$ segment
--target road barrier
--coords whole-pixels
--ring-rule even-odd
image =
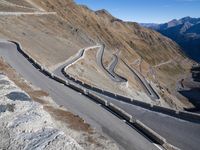
[[[35,66],[41,70],[43,70],[43,67],[39,64],[40,63],[34,60],[34,62]]]
[[[161,145],[165,145],[163,144],[167,143],[166,139],[161,136],[150,128],[143,124],[141,121],[137,120],[136,119],[135,125],[138,129],[142,131],[142,133],[146,133],[144,134],[150,137]]]
[[[73,89],[83,94],[84,94],[84,88],[83,88],[72,83],[71,82],[68,86]]]
[[[180,120],[181,119],[187,119],[188,121],[192,121],[197,120],[198,123],[200,123],[200,114],[196,114],[184,111],[179,111]]]
[[[84,89],[84,95],[88,95],[89,91],[86,89]]]
[[[90,89],[108,96],[125,102],[135,105],[158,112],[162,113],[182,119],[190,121],[195,121],[200,122],[200,115],[183,111],[178,111],[171,109],[158,106],[152,106],[151,104],[135,100],[130,98],[103,90],[96,87],[93,87],[76,79],[75,79],[66,73],[65,68],[64,70],[63,68],[62,73],[71,80],[75,81],[78,84],[86,88]],[[54,75],[46,69],[39,63],[34,59],[27,53],[21,49],[21,44],[14,41],[9,41],[16,45],[19,52],[31,62],[33,63],[35,67],[39,68],[43,73],[49,76],[55,80],[66,85],[67,85],[76,90],[84,93],[84,89],[74,84],[67,82],[59,77]]]
[[[70,82],[69,84],[69,81],[65,80],[65,85],[68,86],[69,86]]]
[[[66,81],[62,79],[56,75],[54,75],[54,80],[55,80],[63,84],[66,84]]]
[[[132,99],[130,103],[134,105],[139,106],[146,109],[152,109],[152,105],[148,103],[143,102],[135,100]]]
[[[99,88],[91,86],[76,79],[66,73],[65,68],[62,71],[62,73],[69,79],[80,85],[76,85],[73,83],[66,82],[66,80],[60,79],[61,78],[54,75],[46,69],[34,59],[27,53],[22,49],[20,44],[14,41],[9,41],[16,45],[19,52],[23,54],[23,56],[27,58],[29,61],[33,63],[35,67],[39,68],[45,74],[53,79],[66,85],[77,91],[78,91],[84,94],[84,88],[80,87],[81,86],[82,86],[88,89],[95,91],[113,98],[122,101],[147,109],[157,112],[158,112],[175,117],[185,120],[190,121],[196,122],[200,123],[200,115],[198,114],[191,113],[184,111],[178,111],[173,109],[165,108],[160,106],[152,105],[151,104],[139,101],[114,93],[109,92]]]
[[[50,76],[51,76],[51,73],[45,68],[42,70],[45,75]]]
[[[115,105],[96,95],[90,92],[86,89],[80,86],[66,80],[64,80],[50,72],[35,60],[29,56],[26,52],[21,49],[21,45],[19,43],[13,41],[9,41],[15,44],[16,44],[18,51],[31,62],[33,63],[35,67],[41,69],[42,72],[56,81],[66,85],[75,90],[83,94],[84,94],[90,98],[103,105],[127,121],[132,125],[138,128],[140,131],[160,144],[164,147],[169,147],[172,149],[177,149],[165,141],[166,140],[151,129],[146,126],[141,122],[138,120],[133,116],[129,114],[122,109]],[[149,109],[154,111],[163,113],[168,115],[177,117],[185,120],[192,121],[200,122],[200,115],[183,111],[178,111],[171,109],[153,105],[139,101],[119,95],[93,87],[80,81],[78,82],[82,84],[80,85],[87,85],[87,87],[91,87],[91,89],[95,91],[99,91],[101,93],[107,94],[115,98],[129,103]],[[65,71],[66,76],[67,76],[73,80],[76,80],[74,79],[75,78],[68,76]]]
[[[35,63],[34,59],[30,57],[27,57],[27,58],[31,63]],[[25,54],[24,57],[26,57]]]
[[[92,92],[88,92],[87,96],[99,103],[105,106],[108,106],[108,101],[104,99],[103,99],[96,95],[91,93]]]
[[[125,119],[126,120],[131,123],[135,122],[135,119],[134,121],[132,115],[129,114],[122,109],[112,103],[109,103],[108,108],[114,112],[118,115]]]
[[[167,114],[171,116],[178,116],[179,115],[179,111],[177,111],[174,109],[165,108],[163,107],[154,105],[152,108],[153,111],[154,109],[154,111],[162,113]]]
[[[50,73],[50,77],[53,79],[55,79],[54,76],[54,74],[52,73]]]
[[[164,137],[161,136],[150,128],[144,124],[140,121],[138,120],[133,116],[129,114],[122,109],[112,103],[107,102],[106,100],[90,92],[88,93],[88,97],[89,97],[96,101],[96,102],[101,104],[106,107],[112,112],[121,117],[121,118],[126,120],[126,121],[137,129],[152,140],[159,144],[164,148],[167,150],[177,150],[179,149],[175,147],[169,143],[167,141]]]

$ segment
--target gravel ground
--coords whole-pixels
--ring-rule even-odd
[[[58,133],[62,135],[68,135],[64,139],[60,135],[61,138],[48,143],[47,149],[50,149],[55,146],[61,149],[71,149],[70,145],[62,145],[62,141],[69,141],[68,138],[71,138],[78,146],[71,146],[75,147],[92,150],[119,150],[118,145],[111,139],[106,135],[100,132],[98,132],[94,129],[81,118],[78,116],[70,112],[63,107],[57,105],[49,95],[49,94],[34,86],[30,83],[22,78],[17,72],[1,59],[0,60],[0,123],[0,127],[2,127],[0,131],[0,149],[8,149],[6,145],[10,147],[10,149],[16,149],[16,141],[20,146],[20,141],[16,139],[19,135],[23,137],[25,134],[30,134],[35,133],[33,136],[36,137],[36,131],[38,135],[43,136],[39,129],[45,129],[45,135],[48,132],[52,132],[51,136],[55,135],[54,132]],[[19,131],[18,127],[11,130],[10,125],[16,118],[23,120]],[[26,135],[23,142],[28,144],[25,139],[29,137]],[[9,141],[13,141],[13,148]],[[17,149],[26,149],[25,147],[21,147]],[[53,128],[53,130],[49,131],[48,127],[49,128]],[[41,149],[46,149],[44,148],[38,148]],[[9,136],[12,135],[12,138]]]
[[[0,134],[0,149],[32,149],[53,149],[57,148],[62,149],[81,150],[82,148],[73,138],[67,135],[62,131],[57,128],[54,122],[49,114],[44,110],[42,105],[31,100],[29,96],[5,76],[0,74],[0,127],[1,125]]]

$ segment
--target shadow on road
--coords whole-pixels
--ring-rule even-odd
[[[188,98],[188,99],[195,107],[196,108],[186,109],[185,110],[193,112],[197,112],[200,113],[200,88],[193,88],[193,89],[181,91],[178,92],[184,96],[184,97]]]
[[[187,87],[191,89],[189,90],[185,90],[179,91],[179,93],[188,99],[195,107],[196,108],[184,109],[187,111],[198,113],[200,113],[200,86],[198,86],[194,88]],[[197,66],[193,66],[191,69],[192,78],[195,83],[199,83],[200,81],[200,67],[198,64]]]

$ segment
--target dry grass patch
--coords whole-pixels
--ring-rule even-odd
[[[92,132],[92,130],[89,124],[84,123],[84,120],[78,116],[66,111],[59,108],[57,108],[50,106],[44,106],[44,109],[49,112],[50,112],[51,116],[53,116],[56,120],[64,122],[68,124],[70,128],[78,131],[84,131],[90,133]]]

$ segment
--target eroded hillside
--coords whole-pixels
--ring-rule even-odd
[[[40,7],[46,11],[58,13],[55,15],[48,15],[40,16],[30,15],[28,16],[24,15],[16,17],[17,16],[0,16],[0,38],[12,39],[21,42],[24,49],[40,62],[51,69],[54,69],[65,61],[71,56],[76,54],[79,49],[90,46],[103,43],[106,45],[106,51],[102,62],[107,66],[111,60],[112,54],[118,49],[119,53],[118,57],[139,72],[156,86],[156,90],[162,96],[161,101],[164,101],[171,107],[181,108],[186,107],[191,107],[191,105],[184,99],[179,100],[175,97],[177,93],[175,92],[176,84],[180,77],[188,73],[192,63],[180,53],[180,49],[176,43],[169,39],[154,31],[140,27],[137,23],[128,22],[124,22],[114,17],[104,10],[97,11],[93,11],[86,7],[75,4],[72,0],[32,0],[30,4],[35,8]],[[125,67],[121,66],[116,68],[118,72],[127,72]],[[130,78],[129,81],[134,83],[135,79]]]

